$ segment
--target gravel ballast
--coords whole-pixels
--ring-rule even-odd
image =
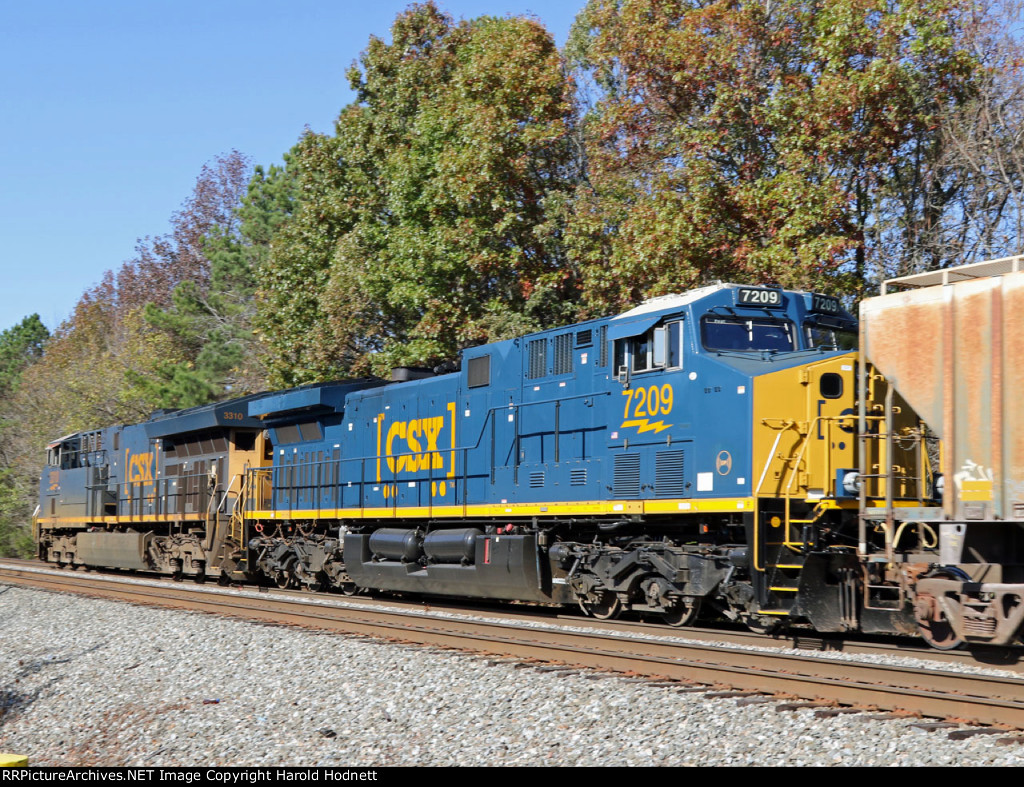
[[[812,709],[776,712],[777,702],[749,703],[742,699],[716,699],[616,677],[533,670],[506,661],[372,640],[0,586],[4,632],[0,639],[0,751],[27,754],[32,765],[226,766],[583,765],[1024,765],[1024,745],[1000,745],[1000,734],[950,741],[947,730],[929,732],[912,726],[912,720],[877,720],[865,713],[818,719]]]

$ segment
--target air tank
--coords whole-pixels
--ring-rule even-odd
[[[464,565],[473,564],[475,556],[476,538],[483,535],[481,530],[474,528],[439,530],[430,533],[423,539],[423,549],[430,563],[460,563]]]

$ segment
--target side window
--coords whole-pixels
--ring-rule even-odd
[[[634,373],[667,368],[683,368],[682,341],[682,321],[677,320],[661,326],[657,326],[638,336],[616,340],[614,347],[614,369],[616,374],[621,376],[622,372],[627,370]]]
[[[683,321],[668,322],[667,329],[667,368],[683,368],[683,363],[682,341],[683,333]]]

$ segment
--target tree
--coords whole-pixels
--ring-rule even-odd
[[[243,198],[234,188],[219,189],[220,201],[213,201],[215,221],[201,223],[205,233],[199,243],[209,274],[205,283],[193,279],[180,282],[173,290],[170,306],[162,309],[151,303],[145,308],[146,321],[168,334],[184,352],[185,361],[160,364],[154,386],[160,403],[166,407],[187,407],[206,403],[227,394],[240,395],[261,389],[265,384],[260,347],[253,328],[257,274],[268,258],[270,238],[291,212],[294,199],[294,180],[285,169],[274,166],[267,171],[257,166]],[[233,165],[227,169],[233,174],[242,170],[237,152],[228,158]],[[196,195],[210,191],[201,175]]]
[[[1014,31],[1019,29],[1020,6],[1007,4],[978,26],[973,50],[986,68],[974,94],[959,111],[946,113],[942,118],[942,170],[946,175],[946,188],[941,193],[946,207],[926,229],[930,230],[923,252],[909,262],[907,273],[926,268],[965,263],[1019,254],[1024,246],[1024,48]]]
[[[22,459],[17,439],[18,423],[10,411],[10,398],[18,388],[23,371],[41,356],[49,333],[36,313],[0,333],[0,556],[28,556],[31,552],[31,535],[27,527],[30,517],[37,478]]]
[[[0,333],[0,394],[8,393],[15,388],[24,368],[39,358],[42,354],[44,346],[49,336],[49,331],[43,324],[37,314],[33,314],[14,326]]]
[[[643,296],[675,291],[717,278],[850,292],[883,268],[883,260],[866,258],[879,247],[871,236],[883,227],[912,221],[897,213],[936,204],[931,197],[900,205],[891,186],[905,171],[907,156],[934,162],[939,115],[966,102],[972,94],[981,68],[968,47],[973,5],[963,0],[919,0],[891,3],[874,0],[590,0],[578,19],[568,48],[576,66],[592,75],[604,93],[587,119],[589,180],[579,193],[568,231],[572,249],[586,264],[586,298],[592,310],[620,307]]]
[[[334,137],[307,135],[293,154],[303,195],[295,215],[275,242],[264,282],[260,323],[269,340],[275,379],[294,384],[345,372],[386,372],[392,365],[431,364],[454,357],[461,348],[535,327],[571,306],[577,292],[575,275],[568,263],[552,209],[569,190],[571,157],[568,142],[572,118],[571,88],[550,35],[535,20],[481,18],[456,24],[429,3],[412,6],[395,20],[390,45],[375,37],[348,78],[359,99],[341,112]]]

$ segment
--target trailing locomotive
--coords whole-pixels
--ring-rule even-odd
[[[71,435],[51,444],[36,524],[40,558],[50,563],[110,567],[229,579],[259,579],[317,590],[377,590],[578,605],[591,616],[611,619],[627,609],[683,626],[703,615],[738,620],[758,631],[798,622],[820,631],[919,632],[936,647],[954,647],[965,641],[1003,644],[1016,640],[1024,613],[1020,547],[1006,510],[1024,516],[1024,502],[975,507],[968,516],[940,500],[939,439],[918,418],[901,386],[915,381],[887,356],[885,376],[857,352],[857,323],[834,297],[770,288],[721,284],[647,302],[623,314],[465,350],[458,371],[396,370],[395,379],[318,384],[154,417],[145,423]],[[980,501],[986,490],[958,482]]]

